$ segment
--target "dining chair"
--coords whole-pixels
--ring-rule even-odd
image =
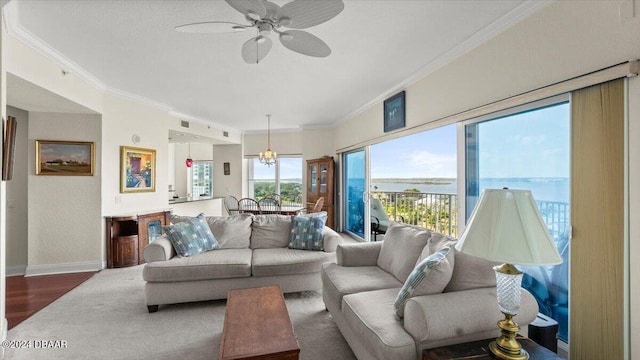
[[[268,194],[262,198],[259,202],[262,202],[262,200],[272,199],[277,205],[281,204],[281,198],[279,194],[275,193],[270,193],[272,194]]]
[[[244,213],[248,213],[261,214],[261,209],[259,204],[255,199],[251,198],[243,198],[238,201],[238,206],[239,212]]]
[[[311,212],[312,213],[320,212],[324,203],[324,197],[320,197],[316,202]]]
[[[275,198],[267,196],[267,197],[262,198],[258,203],[260,206],[261,211],[265,211],[267,212],[274,213],[279,212],[281,207],[280,204]]]
[[[230,196],[225,197],[224,201],[224,205],[227,212],[230,216],[239,214],[239,208],[238,199],[235,197],[230,195]]]

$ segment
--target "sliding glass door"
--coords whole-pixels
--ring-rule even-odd
[[[367,160],[368,162],[368,148],[366,148],[343,154],[343,167],[344,171],[343,184],[343,197],[344,231],[364,241],[368,241],[370,232],[368,201],[368,191],[369,185]]]
[[[513,111],[467,122],[464,127],[465,150],[465,214],[468,219],[483,189],[496,189],[504,188],[530,190],[563,260],[562,264],[549,267],[523,267],[526,273],[523,284],[536,298],[541,312],[559,322],[559,338],[568,342],[568,289],[570,209],[570,105],[566,96]]]

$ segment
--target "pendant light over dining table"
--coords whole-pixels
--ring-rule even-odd
[[[264,153],[260,152],[259,155],[259,159],[260,163],[261,163],[268,166],[269,167],[274,164],[276,163],[277,157],[277,153],[271,150],[270,145],[270,121],[271,115],[267,114],[268,122],[268,142],[266,151]]]

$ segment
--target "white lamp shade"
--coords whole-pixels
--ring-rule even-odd
[[[478,202],[472,213],[467,225],[456,246],[458,250],[474,256],[505,263],[525,265],[555,265],[563,262],[535,203],[530,191],[526,190],[494,189],[485,189],[482,193]]]

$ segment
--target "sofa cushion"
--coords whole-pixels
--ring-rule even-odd
[[[199,254],[205,251],[203,241],[195,225],[189,221],[183,222],[162,227],[162,229],[169,239],[175,250],[178,257],[187,257]]]
[[[343,296],[350,294],[366,291],[393,288],[398,289],[403,285],[394,276],[386,272],[377,266],[366,266],[346,267],[340,266],[334,263],[328,263],[323,265],[321,274],[323,285],[323,297],[329,301],[332,301],[337,307],[341,306]],[[392,312],[391,305],[387,311]]]
[[[253,215],[245,213],[227,217],[221,217],[207,216],[206,218],[210,228],[220,245],[220,249],[243,248],[249,248],[250,244],[252,217],[253,219]]]
[[[401,282],[404,282],[415,266],[417,260],[430,237],[430,231],[424,228],[401,223],[392,222],[388,229],[376,264],[381,268],[390,273]]]
[[[322,252],[298,250],[294,250],[285,248],[273,248],[269,249],[257,249],[253,250],[252,268],[252,276],[259,277],[299,274],[319,272],[323,263],[333,260],[335,261],[335,254]]]
[[[496,287],[496,282],[495,273],[492,266],[500,265],[500,263],[469,255],[454,249],[455,264],[451,279],[444,292],[458,291],[488,287]]]
[[[405,330],[401,321],[392,310],[399,288],[361,292],[343,296],[341,311],[347,324],[360,341],[363,347],[367,349],[378,359],[416,359],[416,346],[414,340]]]
[[[251,243],[250,247],[253,249],[270,248],[284,248],[288,246],[291,229],[291,216],[272,214],[266,215],[254,215],[252,223]]]
[[[451,278],[454,262],[453,249],[449,246],[445,246],[434,253],[427,256],[418,263],[405,282],[398,294],[394,306],[397,316],[404,317],[404,308],[408,299],[415,296],[435,294],[443,292]]]
[[[167,261],[159,261],[146,264],[143,271],[143,277],[145,281],[152,282],[170,282],[233,278],[246,277],[251,276],[251,268],[252,250],[248,249],[220,249],[218,250],[205,252],[194,256],[181,258],[175,257]]]
[[[323,250],[323,231],[327,218],[327,212],[322,211],[320,212],[304,215],[297,215],[292,217],[291,224],[291,230],[288,247],[291,249],[310,250]]]

